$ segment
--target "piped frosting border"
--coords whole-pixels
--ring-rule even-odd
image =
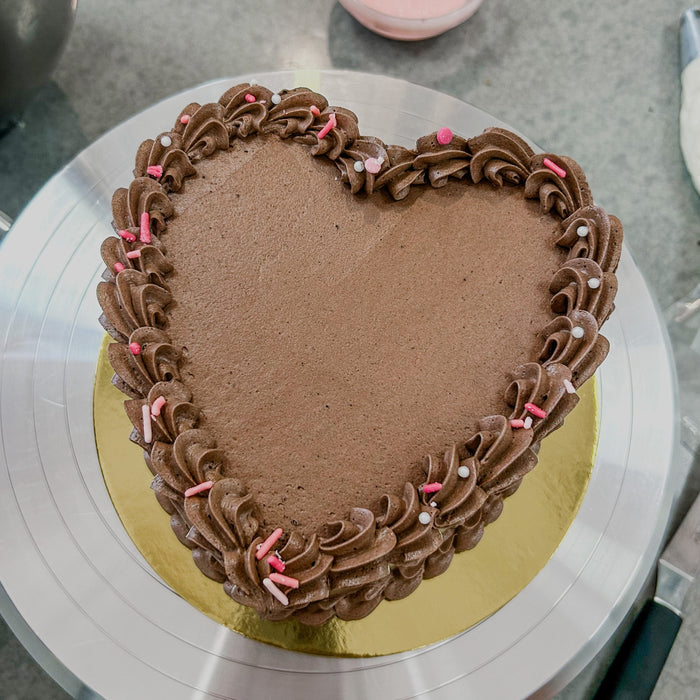
[[[171,527],[204,574],[222,583],[229,596],[275,621],[293,616],[315,626],[335,616],[353,620],[366,616],[384,599],[404,598],[425,579],[446,571],[454,553],[474,547],[524,477],[536,464],[540,440],[560,425],[579,399],[573,390],[589,378],[607,355],[608,342],[598,331],[611,312],[617,287],[615,272],[621,252],[622,228],[619,221],[594,204],[583,172],[571,158],[536,153],[517,135],[496,127],[468,140],[442,131],[419,138],[414,149],[387,145],[375,137],[361,135],[356,116],[305,87],[274,93],[260,85],[240,84],[225,92],[217,103],[186,105],[170,131],[142,143],[137,152],[133,183],[114,192],[112,206],[116,235],[105,239],[101,250],[106,269],[97,291],[103,314],[100,321],[115,341],[108,349],[116,386],[128,396],[124,407],[134,427],[130,438],[144,449],[157,501],[171,516]],[[569,252],[550,284],[552,320],[541,332],[542,348],[539,356],[515,369],[505,394],[510,416],[487,416],[478,421],[478,431],[440,457],[428,456],[422,484],[406,483],[402,494],[386,494],[371,509],[352,507],[344,520],[328,523],[308,539],[297,532],[281,533],[267,556],[257,556],[271,533],[262,532],[254,496],[232,475],[212,433],[198,427],[200,412],[180,374],[181,349],[172,345],[167,333],[167,305],[173,300],[166,281],[173,268],[159,239],[174,211],[169,194],[180,190],[186,178],[196,173],[196,162],[255,134],[271,134],[307,145],[311,154],[334,161],[352,194],[383,189],[396,200],[406,197],[413,185],[443,186],[451,179],[522,187],[525,198],[538,199],[543,212],[551,212],[561,220],[558,244]],[[274,585],[275,573],[297,581],[298,587]],[[269,555],[284,563],[271,567]]]

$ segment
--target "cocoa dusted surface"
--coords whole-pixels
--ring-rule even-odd
[[[176,271],[167,279],[176,302],[169,307],[169,333],[174,344],[187,347],[183,376],[204,416],[202,426],[211,430],[230,458],[230,471],[254,493],[267,527],[297,528],[307,536],[328,521],[344,517],[352,506],[369,507],[384,493],[400,493],[407,480],[419,481],[425,454],[439,453],[474,429],[479,416],[509,412],[502,397],[512,368],[537,357],[542,340],[537,335],[550,319],[548,284],[566,255],[556,244],[558,221],[540,213],[538,202],[523,199],[522,189],[452,182],[442,189],[415,188],[405,200],[395,203],[383,193],[354,197],[339,180],[335,166],[310,157],[305,146],[268,137],[240,143],[197,164],[198,173],[172,198],[177,210],[162,238]]]

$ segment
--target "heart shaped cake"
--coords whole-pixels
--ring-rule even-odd
[[[138,148],[133,183],[113,194],[114,235],[104,241],[101,252],[107,269],[98,289],[104,327],[115,340],[107,351],[133,427],[131,439],[143,448],[158,502],[170,514],[173,531],[205,575],[222,583],[229,596],[270,620],[293,617],[316,626],[335,616],[356,620],[369,614],[382,600],[404,598],[425,579],[445,572],[455,552],[473,548],[536,461],[541,440],[560,425],[578,400],[576,390],[602,362],[609,346],[598,330],[613,308],[622,235],[621,223],[594,204],[582,170],[569,158],[535,152],[517,135],[496,127],[467,140],[445,128],[420,138],[412,151],[360,134],[356,116],[305,87],[274,93],[262,86],[245,84],[230,88],[216,104],[187,104],[171,129]]]

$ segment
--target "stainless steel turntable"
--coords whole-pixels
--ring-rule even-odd
[[[102,336],[94,289],[102,269],[98,247],[109,231],[111,193],[128,181],[138,143],[163,129],[187,102],[215,101],[237,78],[205,84],[157,104],[107,133],[53,178],[30,203],[0,248],[0,578],[7,595],[0,598],[3,614],[40,662],[72,693],[83,683],[104,697],[233,698],[434,698],[481,697],[523,698],[539,690],[546,697],[563,687],[597,652],[621,620],[644,582],[660,545],[672,501],[681,484],[672,467],[675,426],[674,380],[662,326],[647,288],[627,250],[623,255],[616,312],[604,328],[613,350],[600,372],[601,430],[596,468],[577,518],[550,562],[516,598],[483,622],[464,633],[433,646],[391,656],[363,659],[308,656],[254,642],[214,623],[176,595],[153,572],[126,535],[102,480],[94,443],[92,409],[94,369]],[[482,111],[445,95],[395,79],[341,71],[258,73],[257,80],[274,89],[305,83],[358,113],[362,129],[389,142],[412,146],[417,136],[448,124],[465,137],[502,123]]]

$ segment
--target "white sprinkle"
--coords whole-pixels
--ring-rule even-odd
[[[523,427],[524,429],[528,429],[532,428],[533,420],[531,416],[528,416],[524,419],[524,423]]]
[[[258,84],[257,80],[253,78],[249,81],[250,86],[254,86]]]
[[[584,330],[583,328],[579,326],[574,326],[571,332],[573,337],[578,339],[583,337],[584,335]]]
[[[276,105],[280,103],[281,101],[281,96],[278,94],[273,94],[271,97],[271,102]]]
[[[377,161],[381,166],[384,162],[384,158],[381,156],[380,156],[376,158]]]
[[[365,168],[364,163],[361,161],[355,161],[353,166],[355,171],[359,173],[363,172]]]
[[[146,443],[152,443],[152,430],[150,412],[150,408],[148,404],[143,404],[142,408],[143,426],[143,438]]]
[[[467,478],[470,474],[470,471],[468,466],[463,465],[458,468],[458,473],[459,477],[463,478]]]
[[[589,231],[588,227],[585,225],[580,225],[577,229],[576,231],[578,236],[581,237],[585,237],[588,235]]]
[[[191,539],[195,538],[197,534],[197,530],[193,525],[189,530],[186,536],[186,539]]]
[[[596,278],[592,278],[588,280],[588,286],[592,289],[596,289],[600,287],[600,279]]]
[[[263,584],[267,589],[282,605],[287,606],[289,603],[287,596],[268,578],[263,578]]]
[[[437,502],[433,501],[431,503],[430,501],[430,506],[434,508],[437,508]]]
[[[424,525],[428,525],[431,521],[431,517],[429,513],[428,513],[424,511],[419,514],[418,519],[420,523]]]
[[[169,136],[165,135],[160,138],[160,142],[162,146],[167,147],[171,146],[172,142],[172,140]]]
[[[576,392],[575,388],[571,382],[569,380],[565,379],[563,382],[563,384],[568,394],[573,394]]]

